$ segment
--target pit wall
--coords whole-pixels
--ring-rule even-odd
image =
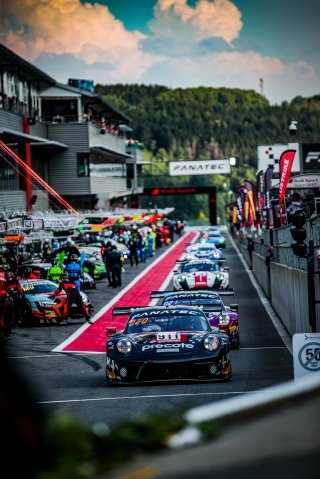
[[[270,262],[270,273],[264,257],[253,251],[252,256],[252,265],[246,246],[238,243],[238,247],[249,268],[252,268],[253,274],[285,328],[291,337],[296,333],[305,333],[313,331],[309,323],[308,300],[308,292],[307,275],[306,271],[293,268],[281,264],[275,261]],[[316,273],[315,278],[316,300],[320,300],[320,290],[319,283],[320,275]],[[320,303],[316,305],[316,330],[320,332]]]

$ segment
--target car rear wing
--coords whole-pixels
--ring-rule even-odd
[[[176,260],[175,264],[185,264],[191,261],[193,261],[193,259],[190,260],[186,259],[182,259],[180,260]],[[215,261],[219,263],[221,262],[222,263],[226,262],[228,260],[224,257],[220,257],[222,258],[217,258],[209,261]],[[194,258],[200,260],[202,259],[208,259],[206,258]]]
[[[201,290],[202,289],[198,289],[195,291],[186,290],[178,291],[171,290],[161,291],[151,291],[150,293],[150,297],[151,299],[156,298],[163,298],[169,295],[176,294],[182,295],[186,295],[194,293],[204,293],[208,294],[212,293],[217,294],[220,296],[234,296],[234,291],[233,287],[228,289],[223,289],[209,290],[205,289]]]
[[[130,306],[128,307],[116,307],[112,308],[112,316],[116,316],[127,315],[131,314],[132,312],[142,308],[148,307],[146,306],[134,306],[130,307]]]

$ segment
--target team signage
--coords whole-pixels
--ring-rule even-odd
[[[314,374],[318,374],[320,378],[320,333],[299,333],[293,335],[293,348],[294,370],[294,376],[295,380],[299,380],[299,379],[308,375]]]
[[[299,175],[294,177],[290,177],[288,181],[287,188],[288,189],[301,189],[320,188],[320,174],[308,174],[304,175]],[[279,181],[275,180],[273,187],[274,188],[279,188]]]
[[[122,164],[111,164],[107,163],[103,164],[96,164],[94,163],[90,165],[90,176],[93,177],[125,177],[126,175],[126,165]]]
[[[230,174],[231,171],[230,162],[227,158],[227,160],[219,160],[197,161],[189,161],[169,162],[169,168],[170,176],[177,176],[196,175],[219,174]]]
[[[320,172],[320,144],[309,144],[303,143],[302,146],[303,169],[304,174],[305,173],[312,172]]]

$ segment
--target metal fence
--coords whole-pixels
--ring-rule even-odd
[[[288,225],[271,230],[252,231],[248,229],[243,231],[240,238],[240,242],[245,246],[247,245],[248,237],[251,234],[254,241],[254,251],[263,257],[267,257],[270,245],[273,243],[273,255],[276,262],[289,267],[305,271],[307,270],[307,260],[294,255],[291,246],[293,239],[290,230],[294,225]],[[314,266],[315,272],[320,272],[320,261],[317,260],[317,250],[320,250],[320,215],[317,215],[307,220],[305,225],[306,233],[306,244],[308,245],[310,240],[313,240],[314,244],[315,254]]]

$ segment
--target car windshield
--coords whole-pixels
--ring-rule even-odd
[[[184,331],[210,331],[211,329],[209,324],[204,314],[196,311],[188,311],[183,309],[173,310],[169,310],[153,310],[137,312],[132,313],[127,323],[124,333],[127,334],[131,334],[153,332]]]
[[[31,280],[26,282],[21,282],[21,286],[24,293],[27,294],[34,294],[51,293],[55,291],[57,289],[57,285],[55,283],[47,281],[46,282],[34,281]]]
[[[196,264],[186,264],[182,266],[181,272],[184,273],[205,272],[212,272],[219,271],[219,267],[217,264],[213,263],[198,263]]]

